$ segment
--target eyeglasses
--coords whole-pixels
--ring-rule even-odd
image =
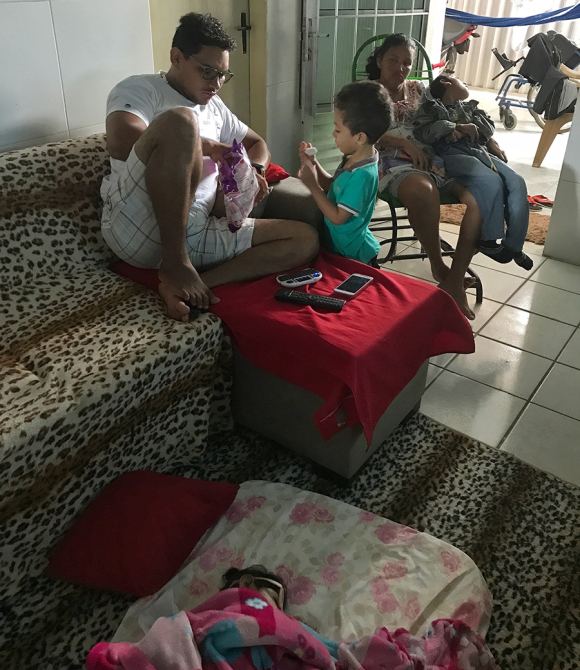
[[[221,71],[215,68],[201,64],[191,55],[185,54],[188,58],[192,58],[196,63],[200,70],[202,78],[209,81],[213,80],[217,78],[223,80],[224,84],[229,82],[234,75],[231,71]]]
[[[245,588],[254,588],[255,590],[268,589],[275,591],[275,601],[279,609],[283,610],[285,598],[285,593],[283,585],[278,582],[268,578],[262,577],[252,577],[251,575],[245,574],[240,579],[233,582],[230,587],[234,587],[239,586]]]

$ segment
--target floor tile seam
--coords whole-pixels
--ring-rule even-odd
[[[535,281],[530,278],[526,278],[523,282],[514,293],[512,293],[502,305],[507,306],[540,316],[544,318],[568,325],[572,326],[576,329],[580,324],[572,324],[550,317],[523,308],[515,305],[510,304],[508,301],[512,299],[515,294],[528,282]],[[574,295],[580,295],[580,293],[568,292]],[[542,283],[540,282],[534,282],[537,283]],[[550,286],[545,284],[543,285]]]
[[[529,278],[531,279],[529,280],[534,282],[540,284],[554,288],[564,291],[573,295],[580,295],[580,291],[574,291],[550,284],[534,279]]]
[[[551,407],[548,407],[537,402],[530,401],[529,404],[553,412],[561,416],[565,417],[574,421],[580,425],[580,419],[577,418],[558,410]]]
[[[561,349],[555,357],[548,356],[514,345],[516,344],[506,342],[498,339],[489,335],[481,335],[488,339],[493,340],[501,344],[507,345],[524,352],[532,354],[555,362],[558,356],[562,353],[563,349]],[[567,323],[563,325],[568,325]],[[569,340],[565,343],[567,344]]]
[[[518,399],[527,402],[531,401],[512,392],[506,391],[493,386],[493,385],[483,382],[479,380],[473,379],[465,374],[458,372],[450,370],[447,367],[442,370],[450,373],[464,378],[491,389],[496,390],[511,396]]]
[[[572,323],[544,314],[522,307],[522,306],[509,303],[505,302],[506,306],[512,307],[544,318],[561,323],[565,325],[569,325],[577,329],[580,324],[580,320],[576,323],[572,322]],[[580,294],[576,294],[572,293],[574,295],[580,295]]]
[[[499,441],[496,448],[500,451],[502,446],[505,442],[509,435],[515,428],[520,419],[530,404],[532,404],[530,400],[526,400],[524,405],[516,415],[514,419],[510,425],[505,432],[503,436]]]
[[[580,367],[575,367],[575,366],[568,363],[566,363],[557,359],[553,362],[565,367],[570,368],[577,371],[580,371]]]
[[[507,343],[493,338],[489,336],[478,333],[477,336],[488,340],[493,341],[498,343],[518,350],[538,357],[552,362],[556,362],[556,359],[545,355],[523,349],[512,344]]]
[[[448,365],[456,359],[461,354],[457,353],[450,352],[448,353],[453,353],[453,355],[451,359],[444,365],[437,365],[439,364],[432,362],[430,358],[428,361],[436,367],[443,369],[447,369]],[[446,354],[442,354],[440,355],[444,355]]]

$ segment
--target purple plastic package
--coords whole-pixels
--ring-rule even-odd
[[[254,201],[259,188],[256,176],[244,146],[234,140],[231,149],[224,153],[218,165],[219,180],[223,190],[227,221],[229,229],[233,232],[237,232],[254,207]]]

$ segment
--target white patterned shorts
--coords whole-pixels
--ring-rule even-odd
[[[106,243],[117,256],[133,266],[145,268],[159,268],[162,259],[160,233],[151,201],[145,185],[145,165],[138,159],[133,148],[117,181],[112,183],[104,203],[102,219],[102,233]],[[249,218],[244,221],[241,228],[234,234],[229,230],[226,219],[208,216],[192,207],[189,216],[186,235],[187,250],[192,263],[198,271],[208,270],[229,260],[251,247],[255,219]]]

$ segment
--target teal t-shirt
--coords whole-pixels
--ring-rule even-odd
[[[333,224],[325,217],[326,230],[326,247],[333,253],[367,263],[379,253],[380,245],[368,227],[374,209],[378,186],[378,155],[375,151],[373,157],[354,164],[346,169],[342,167],[347,160],[346,156],[333,176],[333,180],[327,195],[332,203],[352,214],[344,224],[338,226]]]

